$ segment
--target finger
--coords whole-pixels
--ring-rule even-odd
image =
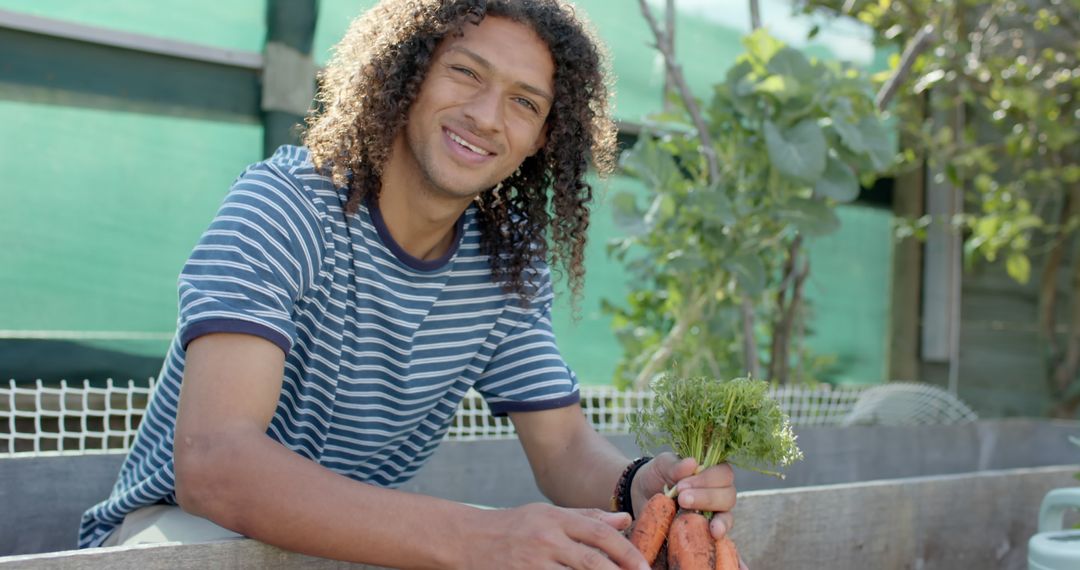
[[[680,459],[671,452],[664,452],[655,457],[642,472],[645,476],[646,480],[642,482],[646,495],[650,496],[657,492],[661,492],[664,487],[673,488],[679,480],[693,475],[697,468],[697,462],[692,458]]]
[[[629,527],[632,522],[632,518],[628,513],[618,512],[610,512],[597,509],[568,509],[588,518],[596,520],[608,525],[617,530],[622,531]]]
[[[609,567],[597,564],[596,553],[615,565],[609,568],[641,569],[648,570],[649,567],[641,553],[619,532],[609,525],[595,518],[584,516],[571,518],[564,527],[568,537],[588,548],[584,551],[577,549],[568,549],[573,553],[570,567],[588,569]]]
[[[740,570],[749,570],[748,567],[740,556],[739,558]]]
[[[674,485],[680,481],[693,476],[697,473],[699,466],[695,458],[684,458],[671,464],[666,474],[666,479],[669,485]]]
[[[680,463],[680,459],[671,452],[665,452],[659,454],[650,462],[648,466],[663,483],[669,483],[673,485],[674,481],[670,479],[670,474],[673,470],[676,464]]]
[[[559,561],[567,567],[576,570],[619,570],[620,568],[615,562],[611,560],[602,552],[598,550],[579,543],[573,543],[561,550]]]
[[[734,516],[729,512],[723,512],[719,513],[715,513],[710,522],[710,532],[715,539],[718,539],[729,533],[734,526]]]
[[[730,465],[723,463],[708,468],[697,474],[683,478],[678,483],[678,488],[679,492],[692,488],[700,488],[729,487],[734,485],[734,472]]]
[[[680,492],[678,496],[678,503],[682,508],[703,511],[729,511],[735,507],[737,495],[735,487],[729,486],[714,488],[693,488]]]

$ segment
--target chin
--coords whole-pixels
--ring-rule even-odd
[[[490,188],[494,187],[496,183],[471,183],[460,180],[448,180],[444,179],[438,181],[433,185],[435,190],[442,195],[459,199],[472,199]]]
[[[482,172],[465,169],[453,164],[425,164],[421,161],[421,170],[431,191],[436,195],[459,200],[469,200],[495,186],[499,180],[489,180],[484,177]]]
[[[490,186],[485,186],[481,188],[470,187],[461,185],[439,184],[434,188],[437,193],[448,198],[464,200],[471,200],[479,195]]]

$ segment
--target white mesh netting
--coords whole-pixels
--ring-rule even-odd
[[[843,425],[859,425],[863,424],[884,425],[916,425],[960,423],[977,419],[975,412],[963,402],[950,393],[935,386],[915,383],[890,383],[884,385],[869,387],[862,392],[855,405],[844,418]]]
[[[104,387],[95,387],[88,382],[47,385],[41,382],[19,385],[13,380],[0,388],[0,455],[46,455],[60,453],[101,453],[127,450],[131,444],[153,388],[153,380],[121,383],[108,381]],[[975,414],[961,402],[938,388],[910,383],[892,383],[872,388],[816,386],[790,386],[773,388],[772,394],[796,426],[849,425],[855,423],[958,423],[976,419]],[[647,392],[622,391],[609,387],[582,386],[581,403],[585,415],[599,432],[609,434],[628,433],[628,417],[651,395]],[[470,391],[459,409],[447,435],[448,440],[474,440],[511,437],[515,432],[509,418],[493,418],[486,403],[478,393]]]

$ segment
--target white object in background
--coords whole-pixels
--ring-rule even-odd
[[[1080,569],[1080,530],[1062,530],[1064,513],[1069,508],[1080,509],[1080,487],[1054,489],[1045,496],[1040,510],[1037,533],[1029,540],[1028,570],[1073,570]]]

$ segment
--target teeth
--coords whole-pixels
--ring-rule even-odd
[[[485,155],[490,155],[490,153],[484,150],[469,143],[463,139],[452,132],[447,131],[450,138],[459,144],[478,154]]]

